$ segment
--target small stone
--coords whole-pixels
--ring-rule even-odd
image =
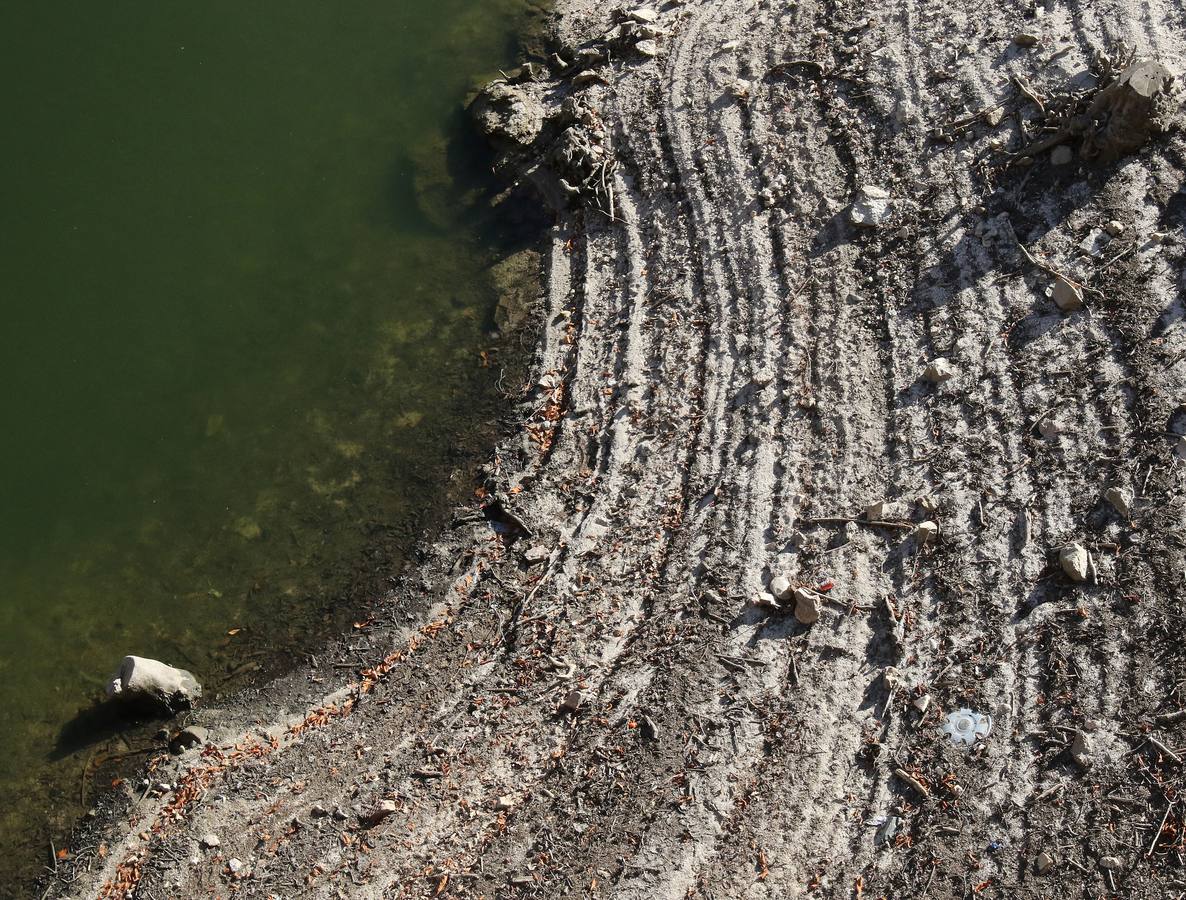
[[[790,598],[793,587],[789,579],[783,576],[776,576],[769,582],[769,593],[777,600],[784,601]]]
[[[984,114],[983,119],[985,123],[991,127],[996,127],[1003,119],[1004,112],[1001,107],[997,107]]]
[[[540,564],[548,559],[550,553],[549,548],[539,545],[528,548],[524,555],[525,561],[530,565]]]
[[[1123,861],[1118,857],[1110,855],[1099,858],[1099,865],[1102,870],[1112,872],[1116,872],[1123,868]]]
[[[815,592],[801,588],[797,588],[792,592],[795,602],[794,615],[797,621],[805,625],[813,625],[818,621],[820,613],[820,598]]]
[[[1070,164],[1073,158],[1073,152],[1071,148],[1065,144],[1061,144],[1052,150],[1050,156],[1050,161],[1053,166],[1064,166]]]
[[[250,541],[259,539],[262,535],[262,529],[256,521],[248,517],[240,517],[234,523],[233,530],[244,539]]]
[[[642,55],[648,57],[656,57],[659,52],[657,43],[654,40],[648,39],[638,41],[635,45],[635,49]]]
[[[186,750],[195,747],[204,746],[208,740],[208,730],[202,726],[196,725],[189,725],[180,731],[174,741],[174,743],[178,750]]]
[[[886,224],[892,219],[894,210],[893,203],[888,192],[878,186],[866,185],[859,190],[849,210],[849,219],[852,224],[862,227],[876,228]]]
[[[752,86],[751,82],[739,78],[732,82],[729,87],[729,91],[736,99],[748,99]]]
[[[219,847],[221,843],[217,835],[212,833],[208,833],[199,838],[199,845],[205,849],[214,849]]]
[[[1124,224],[1117,220],[1111,220],[1104,224],[1104,230],[1112,237],[1120,236],[1124,232],[1125,228]]]
[[[1134,499],[1131,492],[1118,486],[1111,486],[1105,493],[1105,498],[1119,514],[1125,517],[1129,517],[1131,513]]]
[[[1071,580],[1080,583],[1087,580],[1091,565],[1090,554],[1082,544],[1075,542],[1061,548],[1059,556],[1059,561],[1063,570]]]
[[[243,862],[237,858],[233,857],[227,861],[227,867],[231,874],[236,875],[243,869]]]
[[[1083,295],[1079,286],[1065,277],[1058,276],[1052,289],[1052,298],[1057,307],[1064,312],[1068,312],[1080,309],[1083,305]]]
[[[1080,766],[1085,769],[1092,766],[1093,742],[1092,737],[1082,730],[1077,730],[1072,740],[1069,752],[1072,759]]]
[[[643,7],[626,13],[626,17],[630,20],[639,23],[647,24],[656,22],[659,16],[656,10],[648,7]]]
[[[929,381],[936,384],[943,383],[953,378],[957,373],[955,366],[946,358],[940,357],[933,360],[929,363],[924,371],[924,377]]]
[[[919,524],[916,528],[914,534],[916,539],[919,544],[928,544],[938,540],[940,533],[940,527],[936,521],[928,520]]]
[[[1038,875],[1045,875],[1051,871],[1055,865],[1055,860],[1049,853],[1042,851],[1037,856],[1035,860],[1035,870]]]
[[[389,799],[385,799],[371,809],[365,814],[360,817],[360,823],[366,828],[373,828],[390,816],[396,812],[398,808],[394,800]]]
[[[494,806],[496,811],[508,811],[514,808],[515,804],[515,798],[511,795],[507,794],[498,798]]]
[[[927,711],[928,711],[932,701],[930,695],[924,694],[924,695],[917,697],[912,700],[912,704],[920,714],[925,715]]]
[[[314,804],[309,811],[309,815],[314,818],[324,818],[329,816],[330,812],[323,806],[319,804]]]
[[[864,511],[865,518],[869,521],[883,521],[888,511],[888,503],[885,501],[877,501],[867,506]]]
[[[1013,36],[1013,43],[1020,47],[1027,48],[1031,48],[1037,46],[1039,42],[1039,36],[1026,32],[1019,32]]]
[[[568,692],[561,704],[559,708],[562,713],[572,714],[578,711],[584,701],[584,696],[580,691],[575,689]]]

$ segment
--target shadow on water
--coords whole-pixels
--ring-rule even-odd
[[[57,762],[86,749],[156,720],[148,717],[133,715],[127,710],[110,703],[96,702],[92,706],[82,709],[60,729],[53,749],[47,756],[48,761]]]

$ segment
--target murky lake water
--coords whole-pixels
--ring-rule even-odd
[[[133,651],[190,667],[212,691],[229,689],[339,619],[344,599],[386,562],[453,464],[450,449],[476,413],[489,414],[494,375],[478,366],[495,298],[486,267],[508,250],[474,171],[481,161],[461,127],[459,109],[469,86],[508,63],[530,8],[527,0],[367,0],[363,2],[115,3],[8,5],[0,15],[6,123],[0,149],[0,341],[0,872],[46,854],[48,821],[60,829],[93,799],[89,778],[118,744],[62,740],[62,727],[95,698],[122,655]]]

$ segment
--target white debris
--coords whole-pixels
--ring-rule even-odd
[[[654,23],[659,17],[657,11],[648,7],[643,7],[626,13],[626,17],[631,20],[638,23]]]
[[[967,708],[962,708],[957,711],[949,714],[941,727],[941,731],[949,737],[953,743],[971,745],[978,739],[987,737],[992,727],[992,716],[975,712]]]
[[[1059,562],[1064,572],[1074,581],[1080,583],[1087,580],[1091,567],[1091,559],[1088,551],[1081,543],[1075,542],[1061,548],[1059,556]]]
[[[929,381],[936,384],[945,382],[953,378],[957,374],[957,370],[953,364],[947,359],[942,356],[933,360],[929,363],[924,371],[924,377]]]
[[[657,43],[651,39],[639,40],[635,45],[635,49],[644,56],[649,57],[656,57],[659,53],[659,49]]]

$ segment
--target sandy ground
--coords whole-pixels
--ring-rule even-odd
[[[574,204],[550,234],[536,371],[518,410],[524,427],[493,455],[487,489],[513,513],[496,522],[466,509],[392,594],[391,612],[244,708],[203,712],[221,743],[160,764],[151,783],[82,836],[49,893],[61,897],[585,897],[1168,897],[1186,893],[1186,714],[1183,631],[1186,332],[1182,288],[1184,140],[1173,132],[1112,163],[1003,164],[1042,120],[1012,75],[1049,108],[1069,85],[1091,92],[1100,61],[1125,43],[1181,71],[1186,9],[1164,0],[984,4],[955,0],[890,0],[882,4],[692,0],[656,6],[654,58],[620,47],[580,87],[588,130],[613,155],[596,200]],[[560,0],[556,43],[567,62],[616,21],[605,3]],[[815,625],[756,602],[776,575],[823,592]],[[971,747],[953,744],[939,726],[962,707],[991,716],[991,732]],[[880,228],[854,227],[848,205],[869,184],[891,197]],[[1057,270],[1086,286],[1084,308],[1063,313],[1049,297]],[[552,112],[574,89],[557,67],[531,90]],[[1060,549],[1077,541],[1091,554],[1092,571],[1078,584],[1060,567]],[[941,356],[955,373],[936,385],[923,374]],[[1133,498],[1125,515],[1103,498],[1116,485]]]

